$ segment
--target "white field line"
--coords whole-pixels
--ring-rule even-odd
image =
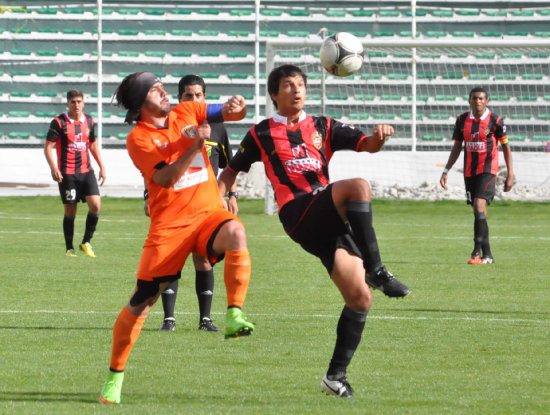
[[[498,318],[470,317],[454,317],[406,316],[374,315],[369,315],[368,319],[382,320],[435,321],[464,321],[479,322],[502,323],[532,323],[550,326],[550,320],[546,319]],[[111,315],[116,316],[119,311],[113,312],[57,310],[0,310],[0,315],[5,314],[50,314],[93,315]],[[278,314],[278,317],[300,319],[325,318],[336,319],[340,316],[333,314],[300,314],[284,315]],[[273,317],[273,314],[253,313],[247,313],[247,316],[252,316]],[[178,315],[194,315],[198,313],[194,312],[181,312],[174,312]],[[163,315],[163,311],[151,311],[150,315]],[[222,315],[226,313],[218,312],[214,312],[211,314]]]

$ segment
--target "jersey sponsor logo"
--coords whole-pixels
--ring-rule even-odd
[[[317,149],[321,149],[322,145],[322,136],[318,131],[314,131],[316,132],[312,135],[312,140],[313,144]]]
[[[68,150],[78,152],[87,150],[87,143],[83,142],[80,141],[80,142],[69,143],[68,146]]]
[[[178,180],[174,185],[174,190],[179,190],[193,186],[208,180],[208,171],[202,153],[198,153],[194,158],[190,166],[182,176]]]
[[[476,132],[471,135],[471,141],[466,142],[466,148],[468,152],[474,152],[483,153],[487,151],[487,145],[485,141],[480,141],[480,137],[479,132]]]
[[[197,131],[194,125],[187,125],[189,126],[183,127],[181,131],[183,135],[190,138],[194,138],[197,133]]]
[[[153,141],[156,146],[160,149],[164,149],[167,148],[168,144],[167,142],[161,142],[160,140],[156,139],[153,140]]]
[[[306,171],[321,172],[322,168],[321,162],[318,160],[309,156],[307,148],[305,144],[301,144],[297,146],[292,148],[292,153],[294,158],[291,160],[285,161],[286,170],[290,173],[298,173]]]

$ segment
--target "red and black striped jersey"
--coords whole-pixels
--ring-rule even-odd
[[[328,164],[334,152],[340,150],[357,150],[360,143],[367,136],[359,130],[328,117],[312,117],[302,112],[299,122],[293,126],[287,126],[286,118],[279,115],[261,122],[251,128],[241,143],[240,147],[229,163],[229,168],[235,172],[248,171],[254,162],[262,161],[268,178],[273,186],[279,210],[287,203],[302,195],[310,193],[329,184],[329,173]]]
[[[96,140],[95,135],[94,122],[92,117],[86,114],[82,114],[80,120],[72,120],[67,113],[62,113],[51,121],[49,130],[46,138],[48,141],[56,143],[57,160],[58,166],[62,174],[69,174],[86,173],[92,170],[89,151],[89,144]]]
[[[497,174],[499,161],[498,148],[499,141],[503,145],[508,145],[508,139],[505,126],[502,117],[486,109],[485,113],[477,120],[471,112],[464,113],[459,116],[456,121],[453,136],[453,140],[460,142],[464,142],[464,173],[465,177],[470,177],[484,173]]]

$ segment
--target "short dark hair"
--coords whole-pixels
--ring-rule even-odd
[[[296,76],[298,75],[302,77],[306,86],[307,86],[307,76],[299,67],[292,65],[283,65],[272,70],[268,78],[268,91],[270,98],[274,94],[278,94],[279,86],[281,79],[287,77]],[[278,109],[277,103],[271,98],[274,105]]]
[[[83,99],[83,94],[81,90],[77,89],[71,89],[73,90],[69,90],[66,95],[67,99],[67,102],[76,97],[82,97]]]
[[[485,89],[481,87],[475,87],[470,91],[469,96],[469,100],[471,99],[473,94],[477,92],[481,92],[485,94],[485,98],[486,97],[488,101],[489,99],[489,94],[486,89]]]
[[[178,84],[178,99],[180,99],[183,94],[185,90],[185,87],[191,85],[200,85],[202,89],[203,94],[205,94],[206,90],[206,86],[204,81],[203,78],[198,75],[190,74],[181,78]]]

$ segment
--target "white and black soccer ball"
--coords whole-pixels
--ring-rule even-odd
[[[353,74],[359,70],[363,64],[364,54],[364,50],[361,41],[355,36],[347,32],[338,32],[324,40],[320,50],[320,60],[323,67],[330,73],[336,76],[345,77]]]

